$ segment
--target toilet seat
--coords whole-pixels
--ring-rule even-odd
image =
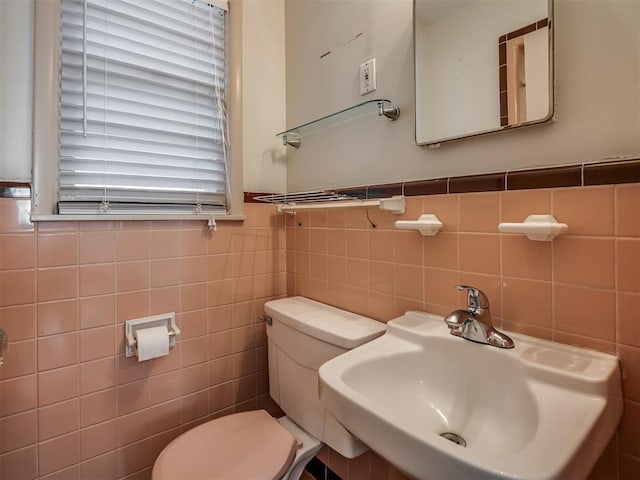
[[[161,452],[155,463],[152,474],[152,480],[274,480],[279,479],[286,473],[296,454],[297,442],[292,435],[264,410],[256,410],[229,415],[205,423],[186,432],[175,439]]]

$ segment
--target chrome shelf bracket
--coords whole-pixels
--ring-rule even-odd
[[[385,106],[383,101],[378,101],[378,116],[384,116],[394,122],[400,115],[400,111],[399,107],[393,105],[386,107]]]
[[[293,147],[297,149],[298,148],[300,147],[301,143],[300,139],[298,137],[299,135],[295,132],[289,132],[281,136],[282,137],[283,145],[288,145]]]

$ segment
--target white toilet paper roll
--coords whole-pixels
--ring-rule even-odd
[[[159,357],[168,355],[169,351],[169,337],[166,325],[163,325],[154,327],[138,329],[134,332],[137,340],[137,353],[139,362]]]

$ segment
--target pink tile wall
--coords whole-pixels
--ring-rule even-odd
[[[207,231],[202,222],[84,222],[31,224],[28,219],[29,200],[0,199],[0,324],[10,336],[9,351],[0,370],[0,479],[96,479],[149,478],[152,463],[160,450],[183,431],[209,419],[232,412],[260,407],[273,408],[268,396],[266,334],[257,317],[265,301],[285,294],[285,220],[268,205],[246,204],[247,221],[240,223],[220,222],[216,232]],[[167,357],[144,362],[124,357],[123,322],[128,319],[175,310],[182,335]]]
[[[179,433],[210,418],[248,408],[272,405],[268,398],[265,333],[256,316],[265,300],[288,293],[304,295],[385,321],[413,308],[444,314],[463,305],[464,298],[451,287],[458,282],[475,284],[489,294],[497,327],[619,354],[623,366],[625,411],[621,426],[592,474],[592,478],[640,478],[640,185],[626,185],[416,197],[408,198],[407,213],[400,217],[374,210],[333,210],[285,217],[274,215],[272,206],[246,204],[248,219],[242,224],[221,223],[217,232],[209,234],[199,222],[140,222],[42,223],[35,226],[25,219],[29,201],[0,199],[0,323],[11,335],[10,351],[0,372],[0,478],[148,478],[156,454]],[[168,357],[140,364],[123,356],[123,320],[166,311],[176,311],[183,335]],[[326,448],[319,457],[344,479],[403,479],[403,475],[372,451],[351,461]],[[550,213],[571,226],[569,234],[550,243],[532,242],[521,236],[498,234],[499,221],[521,221],[530,213]],[[436,213],[446,226],[435,238],[392,229],[397,218],[415,219],[422,213]]]
[[[374,209],[360,209],[319,211],[288,216],[286,223],[287,249],[287,292],[312,298],[385,321],[413,309],[445,314],[465,305],[465,297],[452,289],[455,283],[476,285],[489,295],[495,326],[557,341],[618,354],[622,364],[625,411],[620,427],[591,475],[591,479],[640,479],[640,184],[619,184],[606,186],[457,194],[407,198],[407,213],[399,217]],[[402,478],[401,474],[374,453],[350,461],[325,448],[321,458],[344,479]],[[498,222],[522,222],[528,214],[547,214],[569,225],[569,233],[551,243],[530,241],[524,236],[498,233]],[[415,219],[422,213],[435,213],[444,223],[444,229],[434,237],[422,237],[416,232],[395,230],[392,223],[398,219]]]

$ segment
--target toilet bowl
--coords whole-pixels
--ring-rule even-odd
[[[349,433],[322,407],[317,394],[318,383],[317,370],[327,360],[383,334],[386,326],[374,320],[302,297],[292,297],[266,302],[270,395],[287,415],[277,420],[263,410],[236,413],[212,420],[190,430],[173,440],[160,454],[155,462],[152,474],[152,480],[186,480],[207,479],[230,480],[299,480],[308,461],[312,459],[325,443],[346,457],[352,458],[366,451],[367,447]]]
[[[301,469],[317,452],[323,444],[312,437],[301,442],[285,427],[264,410],[256,410],[229,415],[206,423],[194,428],[177,438],[162,451],[155,462],[152,478],[156,480],[190,480],[203,479],[272,480],[290,478],[289,473],[295,465],[301,465]],[[307,457],[307,462],[301,463],[303,457]]]

